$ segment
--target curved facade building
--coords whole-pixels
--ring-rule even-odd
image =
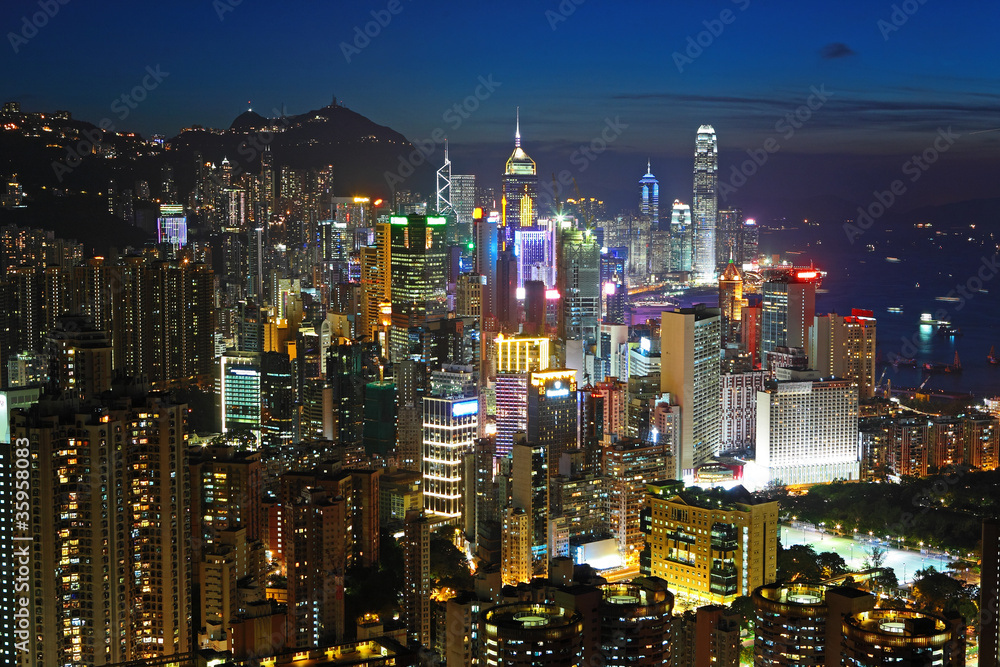
[[[803,583],[775,583],[758,588],[753,592],[752,599],[756,614],[755,666],[759,667],[789,665],[800,667],[827,665],[832,667],[841,665],[840,648],[842,619],[852,614],[863,613],[873,608],[875,599],[865,592],[849,588]]]
[[[601,650],[606,666],[635,666],[668,664],[670,654],[669,646],[670,622],[675,597],[668,589],[665,581],[658,578],[635,579],[632,583],[609,584],[601,587],[602,596],[599,608],[601,619]]]
[[[583,649],[582,645],[583,621],[580,614],[554,605],[527,603],[515,603],[494,607],[484,614],[483,629],[486,651],[486,665],[490,667],[528,666],[551,667],[576,667],[583,664]]]
[[[949,620],[934,614],[910,610],[877,609],[849,616],[843,623],[843,666],[932,665],[936,667],[962,667],[966,664],[964,630],[964,624],[957,620]]]

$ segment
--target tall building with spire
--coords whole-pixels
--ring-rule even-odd
[[[717,179],[718,156],[717,149],[717,140],[714,128],[710,125],[703,125],[698,128],[694,158],[694,178],[693,197],[691,211],[694,230],[694,267],[695,279],[703,281],[715,281],[716,274]]]
[[[529,157],[521,147],[518,113],[515,136],[515,149],[506,164],[505,172],[502,178],[502,191],[500,227],[502,231],[500,235],[501,249],[512,249],[515,230],[534,228],[538,219],[537,202],[537,188],[538,180],[535,162]]]
[[[659,203],[659,190],[658,181],[651,172],[651,163],[647,160],[647,172],[639,181],[641,192],[640,213],[649,218],[651,225],[655,225],[658,223]]]

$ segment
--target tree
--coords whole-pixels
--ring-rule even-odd
[[[430,574],[436,584],[453,588],[471,588],[473,584],[473,578],[465,555],[457,548],[449,537],[441,535],[435,535],[430,542]]]
[[[739,596],[733,600],[730,606],[731,611],[739,615],[741,619],[740,622],[741,631],[748,632],[752,632],[755,624],[756,612],[752,600],[749,596]]]
[[[822,577],[822,573],[817,561],[817,554],[811,545],[794,545],[779,552],[777,562],[778,578],[787,581],[799,581],[818,582]]]
[[[863,568],[866,570],[874,570],[882,568],[885,562],[887,555],[887,549],[877,544],[874,544],[865,551]]]
[[[817,555],[817,564],[827,578],[841,575],[846,573],[850,570],[844,558],[835,552],[822,552]]]

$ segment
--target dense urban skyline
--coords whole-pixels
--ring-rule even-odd
[[[93,7],[67,0],[15,1],[0,62],[11,84],[0,104],[0,667],[341,667],[822,666],[1000,667],[1000,355],[1000,239],[995,178],[1000,131],[989,47],[996,9],[974,11],[921,0],[812,6],[721,0],[684,7],[576,0],[439,7],[394,0],[343,6],[213,0],[165,6],[106,4],[96,24]]]

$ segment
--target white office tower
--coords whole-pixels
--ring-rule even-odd
[[[423,452],[422,461],[424,509],[429,515],[453,518],[462,516],[463,474],[463,459],[467,453],[473,450],[479,428],[479,401],[475,394],[475,379],[470,367],[446,367],[432,375],[430,395],[423,398]]]
[[[699,305],[695,307],[663,312],[661,318],[661,392],[671,394],[681,409],[681,432],[673,453],[676,467],[674,473],[676,480],[692,476],[695,468],[709,462],[719,452],[721,415],[720,362],[721,311],[717,308],[709,308]]]
[[[758,392],[756,451],[756,461],[745,474],[749,487],[763,488],[769,484],[794,485],[827,483],[838,479],[857,480],[860,472],[858,428],[858,391],[855,382],[840,379],[820,380],[792,380],[775,382],[768,390]]]
[[[698,128],[694,161],[694,182],[692,206],[692,218],[694,229],[694,279],[700,282],[714,282],[716,275],[716,233],[717,211],[717,167],[718,163],[717,142],[715,131],[711,125],[703,125]]]

